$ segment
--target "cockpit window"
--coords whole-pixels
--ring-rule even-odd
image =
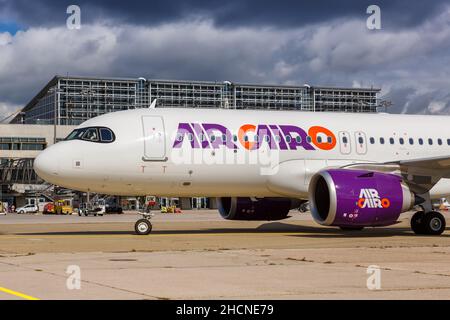
[[[83,133],[82,139],[87,141],[98,142],[99,140],[99,136],[97,128],[88,128],[84,134]]]
[[[82,140],[91,142],[102,143],[110,143],[115,140],[115,136],[112,130],[108,128],[104,127],[90,127],[84,128],[77,129],[73,131],[67,136],[66,141],[73,140]]]
[[[73,131],[69,134],[69,136],[64,140],[70,140],[81,139],[81,138],[85,131],[85,129],[77,129]]]
[[[113,140],[113,134],[111,130],[107,128],[100,128],[100,133],[101,141],[104,142],[112,142]]]

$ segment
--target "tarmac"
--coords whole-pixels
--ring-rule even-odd
[[[390,227],[366,229],[362,231],[345,232],[335,228],[320,226],[313,222],[309,213],[291,212],[291,217],[283,221],[265,222],[228,221],[221,219],[216,210],[195,210],[177,214],[156,214],[153,220],[153,233],[147,236],[134,235],[134,222],[140,217],[135,213],[97,217],[25,215],[10,214],[0,217],[0,299],[209,299],[450,299],[450,236],[449,227],[442,236],[416,236],[409,228],[410,212],[401,216],[401,223]]]

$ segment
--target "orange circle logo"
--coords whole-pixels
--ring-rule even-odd
[[[256,125],[246,124],[239,128],[238,134],[238,138],[242,146],[244,146],[244,148],[248,150],[252,150],[255,144],[255,142],[251,142],[249,141],[249,137],[247,136],[247,132],[250,132],[248,131],[255,133],[256,131]],[[247,140],[244,138],[247,137]]]
[[[358,207],[362,208],[364,207],[364,203],[365,199],[364,198],[360,198],[357,203]]]
[[[336,145],[337,141],[335,136],[329,129],[319,126],[312,126],[308,131],[308,133],[312,140],[312,143],[317,147],[322,150],[329,150],[333,149]],[[318,142],[318,134],[321,133],[327,136],[327,140],[326,138],[325,141]],[[331,141],[328,141],[328,138],[331,138]]]
[[[385,198],[384,198],[382,199],[381,200],[381,204],[383,208],[388,208],[390,207],[390,203],[389,199]]]

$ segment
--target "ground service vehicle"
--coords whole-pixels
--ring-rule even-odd
[[[19,214],[32,213],[36,213],[38,212],[38,208],[37,206],[32,204],[29,204],[22,207],[17,208],[16,211]]]

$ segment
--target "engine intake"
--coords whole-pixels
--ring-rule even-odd
[[[270,198],[254,199],[247,197],[223,197],[218,199],[218,207],[220,215],[225,219],[230,220],[258,220],[265,221],[281,220],[287,218],[289,211],[293,208],[300,206],[300,201],[295,199],[283,198]]]
[[[350,227],[383,226],[395,224],[400,214],[409,210],[414,206],[415,196],[397,175],[361,170],[339,169],[331,169],[318,172],[313,176],[309,188],[309,193],[311,212],[314,220],[320,224],[329,226]]]

